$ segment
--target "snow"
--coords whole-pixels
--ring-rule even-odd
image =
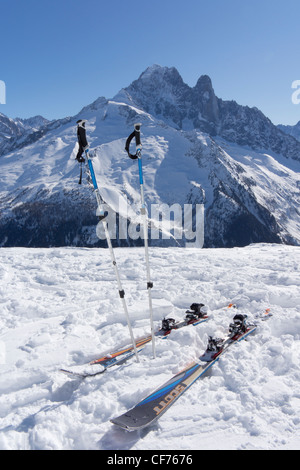
[[[157,329],[164,315],[182,319],[192,302],[201,302],[209,306],[209,322],[175,331],[166,339],[156,341],[157,359],[153,360],[151,343],[140,354],[140,364],[133,358],[121,366],[110,369],[101,375],[83,380],[72,380],[58,370],[62,367],[78,367],[116,348],[130,343],[126,319],[122,311],[108,249],[62,248],[35,249],[17,248],[0,248],[1,301],[0,318],[0,449],[56,450],[61,449],[137,450],[240,449],[299,449],[300,435],[300,345],[299,280],[300,248],[291,246],[259,244],[243,248],[221,249],[149,248],[153,283],[154,320]],[[166,412],[156,424],[140,432],[129,433],[112,425],[109,420],[126,411],[204,351],[208,335],[224,336],[235,311],[226,306],[233,301],[241,313],[247,313],[249,321],[269,307],[273,315],[268,321],[261,322],[255,334],[233,347]],[[150,331],[145,272],[144,252],[142,248],[118,248],[116,255],[135,336],[140,337]]]

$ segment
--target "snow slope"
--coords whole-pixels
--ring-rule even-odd
[[[0,253],[0,371],[0,449],[134,449],[299,449],[300,435],[300,343],[299,280],[300,248],[290,246],[258,244],[243,248],[219,249],[150,248],[153,284],[154,318],[157,328],[165,315],[181,319],[192,302],[203,302],[208,306],[211,317],[207,323],[173,332],[167,340],[157,341],[157,359],[153,361],[151,344],[141,353],[139,364],[133,359],[118,368],[112,368],[102,375],[82,381],[69,379],[57,370],[61,367],[79,365],[129,342],[129,334],[118,296],[108,251],[104,249],[70,248],[31,249],[21,248],[1,248]],[[235,311],[226,307],[229,302],[236,302],[239,312],[248,314],[249,321],[269,307],[274,315],[267,321],[262,322],[255,335],[231,348],[210,371],[206,376],[199,380],[151,427],[139,433],[128,433],[113,426],[109,420],[130,408],[204,351],[208,335],[224,336]],[[115,249],[135,336],[149,332],[144,256],[142,248]]]

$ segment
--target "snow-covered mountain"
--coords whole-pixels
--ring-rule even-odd
[[[15,139],[27,133],[35,132],[49,123],[50,121],[41,116],[35,116],[31,118],[24,119],[20,118],[12,119],[0,113],[0,143],[4,140]]]
[[[15,137],[21,135],[21,132],[18,125],[17,124],[14,120],[9,118],[3,114],[1,112],[0,115],[0,141],[1,141],[6,138]]]
[[[49,122],[51,122],[42,116],[38,115],[33,117],[25,119],[19,118],[17,118],[14,120],[19,127],[25,129],[23,130],[35,131],[48,124]]]
[[[0,156],[12,150],[23,146],[33,141],[33,136],[39,138],[43,133],[43,129],[52,121],[50,121],[40,115],[25,119],[19,118],[11,119],[0,112]]]
[[[111,100],[101,97],[73,117],[49,123],[41,129],[13,142],[1,151],[0,242],[1,246],[50,246],[73,245],[84,246],[105,245],[105,241],[99,242],[96,235],[95,198],[87,184],[78,185],[79,168],[74,159],[77,151],[76,122],[79,118],[87,119],[87,137],[94,154],[94,165],[103,199],[119,213],[138,211],[140,198],[137,163],[129,159],[124,149],[127,136],[132,132],[134,122],[142,122],[143,162],[146,200],[150,211],[153,204],[164,205],[205,204],[205,246],[240,246],[255,242],[272,242],[294,244],[300,243],[299,192],[300,142],[283,132],[258,110],[216,98],[209,76],[201,76],[193,89],[185,84],[176,69],[152,65],[128,87],[123,89]],[[129,245],[139,243],[129,236],[123,240],[115,240],[114,244]],[[172,241],[150,239],[150,243],[166,245]]]

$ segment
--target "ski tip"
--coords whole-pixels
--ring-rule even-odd
[[[272,316],[272,313],[270,308],[266,308],[264,314],[270,316]]]
[[[85,378],[83,375],[70,370],[64,369],[61,368],[60,370],[59,368],[59,372],[63,373],[69,377],[70,378],[79,380],[77,379],[80,379],[81,380]]]

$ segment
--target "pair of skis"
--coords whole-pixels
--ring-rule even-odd
[[[174,376],[155,391],[149,395],[130,410],[119,416],[111,420],[112,423],[129,431],[136,431],[152,424],[159,419],[190,386],[210,369],[231,346],[245,339],[256,330],[257,325],[241,325],[241,315],[236,315],[234,323],[229,326],[229,333],[227,338],[221,340],[220,338],[214,339],[210,337],[208,347],[204,354],[196,361],[191,362],[188,366]],[[272,315],[269,310],[262,317],[263,321]]]
[[[95,196],[97,201],[99,218],[103,225],[104,231],[109,249],[112,263],[117,281],[119,296],[122,303],[130,334],[133,349],[137,362],[139,361],[137,345],[134,338],[125,297],[125,292],[122,286],[121,280],[108,229],[103,208],[103,201],[100,194],[91,158],[89,153],[86,135],[85,120],[77,120],[77,133],[79,146],[79,150],[76,158],[81,163],[81,170],[79,184],[81,184],[82,176],[82,164],[84,160],[81,153],[85,152],[90,175],[94,189]],[[151,291],[153,284],[151,280],[148,249],[148,230],[147,211],[145,203],[141,152],[142,148],[140,133],[141,124],[134,124],[134,130],[127,139],[125,149],[131,159],[138,159],[139,176],[141,196],[141,213],[143,217],[144,229],[144,239],[147,279],[147,286],[149,305],[150,317],[151,335],[153,354],[155,359],[155,338],[153,322],[153,311]],[[135,138],[136,146],[136,153],[131,155],[129,148],[133,138]]]

